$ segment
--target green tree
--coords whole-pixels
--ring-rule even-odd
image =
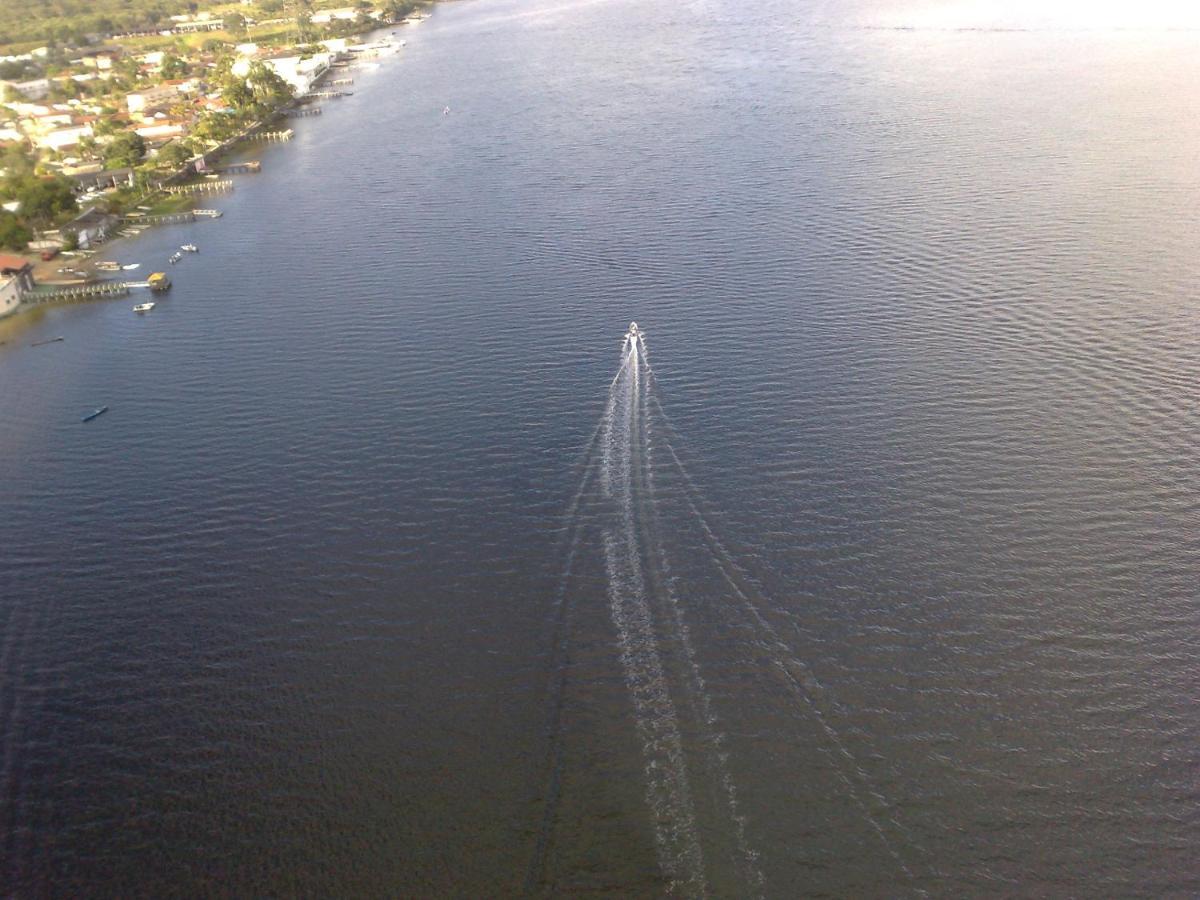
[[[0,209],[0,247],[15,250],[23,250],[32,236],[28,229],[23,225],[17,216],[10,212]]]
[[[269,113],[293,98],[292,87],[270,68],[260,62],[251,63],[246,82],[254,98],[254,113],[259,116]]]
[[[178,141],[172,141],[159,150],[156,159],[161,167],[176,170],[180,169],[193,155],[184,143]]]
[[[220,84],[222,97],[228,106],[240,112],[248,110],[254,101],[254,96],[245,79],[229,74]]]
[[[46,227],[64,213],[76,210],[77,204],[74,193],[74,184],[71,179],[61,176],[54,176],[47,178],[28,177],[17,193],[20,215],[25,221],[42,227]]]
[[[173,54],[164,54],[161,69],[161,74],[164,79],[173,79],[180,78],[187,74],[188,70],[187,64],[179,57]]]
[[[107,168],[123,168],[135,166],[145,155],[145,143],[143,138],[135,132],[127,131],[119,134],[105,147],[104,156],[104,163]]]

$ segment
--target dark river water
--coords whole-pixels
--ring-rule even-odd
[[[251,149],[264,168],[214,201],[224,218],[150,231],[107,252],[151,272],[182,242],[201,247],[169,270],[176,286],[149,316],[129,311],[139,297],[38,311],[0,322],[0,774],[0,896],[498,896],[563,893],[708,897],[1200,894],[1200,168],[1200,34],[1188,31],[985,28],[970,20],[908,28],[904,0],[796,3],[783,0],[465,0],[408,29],[402,54],[355,73],[354,94],[295,124],[294,141]],[[620,338],[633,318],[647,334],[631,351]]]

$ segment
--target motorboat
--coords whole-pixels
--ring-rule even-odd
[[[141,303],[132,307],[133,311],[140,313],[148,312],[155,307],[156,303],[152,301]]]
[[[169,257],[169,263],[175,264],[182,259],[182,252],[177,251]]]
[[[645,333],[639,327],[636,322],[631,322],[628,331],[624,336],[624,340],[629,341],[636,342],[640,340],[644,340]]]
[[[180,246],[180,250],[185,252],[194,253],[198,253],[198,247],[193,244],[185,244]]]

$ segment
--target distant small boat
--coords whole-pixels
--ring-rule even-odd
[[[86,423],[98,417],[108,411],[109,407],[107,406],[103,406],[82,417],[81,421]]]
[[[154,301],[150,301],[135,305],[132,309],[136,312],[143,313],[152,310],[156,305]]]
[[[139,268],[141,264],[130,264],[120,267],[125,270],[135,270]]]
[[[169,257],[169,263],[175,264],[182,259],[182,253],[177,251]]]
[[[61,336],[31,343],[30,347],[37,347],[57,342],[61,342],[65,340],[65,338]]]
[[[198,252],[198,247],[193,244],[185,244],[180,246],[180,250],[185,252],[196,253]]]

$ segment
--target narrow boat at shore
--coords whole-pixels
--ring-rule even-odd
[[[169,263],[174,264],[178,263],[182,258],[183,253],[177,251],[169,257]]]
[[[156,303],[152,301],[141,303],[132,307],[133,311],[140,313],[144,313],[150,311],[155,307]]]
[[[85,423],[90,421],[98,417],[108,411],[109,407],[107,405],[96,409],[92,412],[82,417],[81,421]]]

